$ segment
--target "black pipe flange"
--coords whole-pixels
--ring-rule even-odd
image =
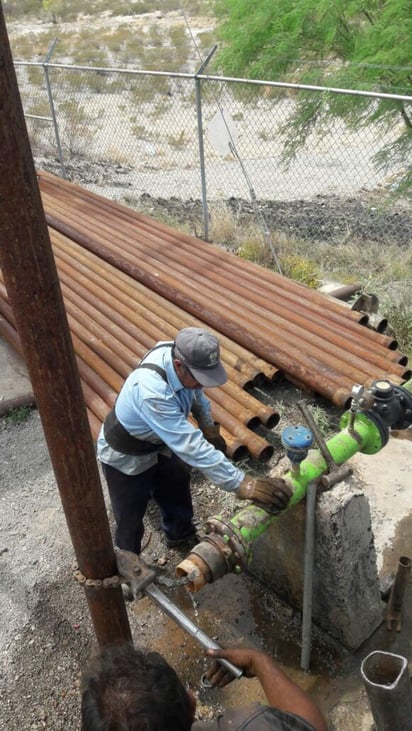
[[[395,385],[386,380],[376,380],[372,385],[371,389],[374,395],[374,402],[370,413],[372,412],[380,417],[388,427],[401,430],[409,427],[412,423],[412,395],[408,390],[401,386]]]

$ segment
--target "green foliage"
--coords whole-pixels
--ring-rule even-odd
[[[410,95],[412,72],[410,50],[412,19],[410,0],[351,0],[294,0],[276,0],[257,0],[252,6],[248,0],[215,0],[215,11],[219,21],[218,31],[223,45],[217,60],[220,70],[229,75],[290,82],[311,85],[405,95]],[[349,127],[358,128],[374,122],[385,132],[390,131],[393,139],[377,154],[375,161],[378,168],[387,169],[389,164],[399,170],[395,187],[402,193],[411,186],[410,166],[405,165],[405,161],[412,151],[412,105],[406,101],[342,94],[300,92],[296,94],[296,107],[281,131],[288,135],[284,151],[284,162],[289,163],[313,129],[320,130],[337,118],[342,119]]]
[[[65,121],[64,128],[64,144],[68,151],[71,157],[87,152],[95,134],[97,133],[96,127],[90,126],[90,120],[84,107],[73,101],[67,100],[59,105],[59,113]]]
[[[57,23],[57,21],[61,14],[64,6],[63,0],[42,0],[42,6],[45,12],[51,15],[53,23]]]
[[[19,17],[27,15],[39,15],[42,7],[42,0],[8,0],[4,4],[4,10],[5,16],[10,18]]]
[[[178,148],[178,149],[182,148],[186,146],[187,142],[184,130],[181,130],[179,134],[177,136],[171,135],[168,138],[168,142],[171,147]]]
[[[32,410],[32,406],[26,405],[10,409],[5,415],[6,421],[11,424],[23,423],[27,421],[29,417]]]
[[[392,302],[385,307],[385,316],[388,322],[389,327],[393,332],[399,345],[400,350],[406,354],[410,359],[412,356],[412,307],[410,301],[409,304],[404,301],[398,302],[400,303]]]
[[[336,423],[336,419],[334,419],[328,414],[327,410],[316,404],[311,404],[308,409],[311,416],[319,431],[324,438],[330,437],[335,430],[337,425]]]
[[[266,266],[268,267],[274,262],[271,255],[264,243],[259,236],[252,237],[248,236],[239,248],[238,253],[239,257],[258,264],[262,266]]]
[[[280,257],[280,262],[283,274],[291,279],[314,289],[318,288],[320,284],[319,271],[316,265],[311,261],[299,255],[285,255]]]

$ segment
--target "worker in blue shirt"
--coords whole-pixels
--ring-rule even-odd
[[[175,547],[195,537],[190,482],[191,468],[195,468],[224,490],[233,492],[241,499],[250,499],[272,512],[279,512],[287,506],[292,493],[284,481],[277,478],[262,478],[252,477],[234,465],[224,454],[225,444],[213,419],[209,401],[203,391],[203,387],[218,387],[227,381],[227,375],[220,359],[219,343],[216,337],[203,328],[187,327],[178,332],[174,342],[160,342],[145,355],[137,367],[127,378],[119,394],[114,407],[105,419],[97,441],[97,452],[107,483],[116,525],[115,542],[118,547],[139,554],[144,531],[143,520],[148,503],[151,498],[157,503],[161,516],[161,524],[168,547]],[[188,418],[191,413],[199,426],[194,426]]]

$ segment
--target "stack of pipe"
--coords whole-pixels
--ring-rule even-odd
[[[182,327],[192,325],[200,327],[202,323],[62,235],[51,229],[50,235],[89,417],[92,434],[96,438],[102,422],[113,404],[124,380],[147,350],[158,340],[171,340]],[[228,455],[235,459],[240,459],[250,454],[257,459],[266,460],[273,454],[273,447],[262,437],[251,430],[260,425],[270,429],[279,422],[277,409],[263,404],[243,389],[276,379],[278,371],[271,365],[250,355],[246,350],[229,339],[216,333],[219,337],[223,362],[230,378],[220,389],[205,389],[211,402],[213,417],[221,423],[222,433],[228,445]],[[0,331],[18,352],[22,353],[5,287],[0,274]]]
[[[366,327],[368,317],[364,313],[354,312],[332,298],[310,289],[275,272],[238,258],[234,254],[175,230],[121,205],[42,171],[38,177],[44,206],[49,227],[63,234],[192,315],[282,371],[289,380],[322,395],[337,406],[346,408],[350,400],[353,384],[367,385],[376,378],[387,378],[396,384],[410,379],[406,356],[400,353],[395,339]]]

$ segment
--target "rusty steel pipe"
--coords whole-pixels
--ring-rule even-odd
[[[131,371],[124,359],[112,349],[109,348],[99,340],[90,336],[89,330],[78,322],[70,313],[68,308],[68,318],[71,334],[75,336],[87,346],[103,361],[125,380]]]
[[[220,433],[225,441],[226,445],[226,455],[235,461],[242,460],[249,456],[249,451],[246,445],[239,437],[232,434],[220,425]],[[189,420],[196,429],[197,425],[193,418],[189,416]]]
[[[99,219],[104,211],[110,218],[114,217],[125,225],[134,227],[133,238],[141,232],[144,236],[144,240],[166,241],[169,247],[177,246],[181,251],[186,250],[189,255],[195,255],[196,259],[200,258],[205,259],[210,264],[216,263],[216,247],[212,245],[202,241],[202,247],[199,247],[199,241],[188,235],[181,232],[176,232],[164,224],[124,206],[71,183],[67,186],[65,181],[54,178],[47,173],[39,173],[41,191],[45,193],[48,189],[52,198],[59,200],[62,204],[71,202],[70,186],[76,191],[76,207],[82,206],[89,213],[99,211]],[[231,265],[233,258],[230,253],[218,250],[219,266]],[[299,294],[301,286],[291,280],[291,287],[295,294]],[[246,269],[252,266],[252,274],[256,273],[253,269],[256,265],[250,262],[242,262],[242,268]],[[257,283],[262,283],[261,268],[257,268]],[[331,308],[340,316],[342,312],[331,304]],[[357,322],[361,313],[353,317],[354,313],[352,313],[352,319]],[[325,304],[321,297],[318,300],[323,309]],[[277,284],[281,287],[284,283],[283,278]],[[287,281],[285,289],[290,289]],[[56,190],[60,191],[60,195],[56,195]],[[273,276],[270,282],[273,286]],[[235,273],[239,274],[238,268]],[[343,320],[347,321],[346,315]]]
[[[339,378],[339,383],[343,383],[341,384],[344,385],[345,380],[343,376]],[[350,386],[351,389],[351,384],[352,383],[348,382],[348,390]],[[332,378],[333,376],[335,374],[332,374]],[[315,389],[316,391],[316,388]]]
[[[62,288],[66,309],[68,313],[70,322],[72,317],[78,323],[89,331],[89,340],[93,342],[97,339],[109,348],[116,354],[123,359],[128,368],[127,375],[134,369],[143,355],[147,352],[147,348],[140,344],[135,337],[132,338],[129,334],[83,300],[79,299],[76,293],[62,283]],[[242,389],[253,387],[253,380],[225,364],[230,381]],[[249,398],[246,392],[242,398]]]
[[[243,311],[241,317],[243,327],[239,327],[239,313],[229,319],[227,312],[225,318],[218,315],[219,309],[215,302],[211,302],[209,298],[201,298],[198,294],[196,301],[186,294],[192,290],[183,282],[179,282],[177,286],[166,281],[159,282],[157,276],[149,268],[143,269],[141,261],[138,268],[118,256],[112,257],[106,249],[95,242],[92,238],[81,235],[76,238],[81,244],[92,250],[99,250],[101,254],[115,266],[123,264],[123,270],[134,276],[139,280],[156,291],[160,290],[174,301],[184,307],[191,312],[196,313],[201,310],[204,320],[211,320],[218,324],[217,328],[266,360],[273,362],[273,346],[261,338],[255,337],[256,321],[252,324],[250,333],[246,330]],[[354,378],[349,378],[337,373],[319,360],[302,354],[300,350],[288,343],[283,344],[285,349],[281,351],[277,342],[276,355],[279,364],[286,370],[312,386],[314,390],[323,393],[327,397],[332,399],[338,405],[346,404],[350,398],[350,394]],[[271,330],[268,334],[268,341],[273,335]],[[323,373],[327,373],[327,379],[323,378]],[[67,230],[64,235],[69,235],[71,231]],[[338,388],[341,383],[343,388]],[[262,335],[262,327],[259,334]]]
[[[156,222],[132,211],[116,203],[114,209],[118,218],[124,217],[130,224],[131,217],[136,228],[136,224],[142,225],[142,221],[146,220],[146,226],[150,225],[150,230],[145,232],[146,239],[153,231],[156,227]],[[209,244],[199,248],[197,240],[182,234],[177,235],[173,230],[167,227],[163,226],[164,236],[168,235],[175,245],[177,237],[179,240],[179,247],[182,248],[184,241],[188,240],[191,245],[197,260],[203,253]],[[86,204],[88,199],[93,198],[97,203],[100,209],[111,205],[111,203],[96,195],[92,196],[89,196],[89,192],[79,189],[80,197],[85,199]],[[268,275],[268,271],[266,270],[261,271],[261,268],[258,268],[258,284],[261,288],[262,278]],[[392,348],[397,348],[397,343],[390,338],[385,338],[385,346]],[[286,284],[287,292],[290,283],[285,278],[281,278],[278,283],[279,287]],[[222,263],[224,256],[231,257],[229,253],[223,251],[221,256],[219,253],[219,260],[220,268],[222,268]],[[327,299],[322,294],[320,302],[323,309],[325,309],[325,303]],[[303,291],[301,285],[297,285],[300,289],[294,291],[293,296],[295,300],[299,291]],[[348,323],[348,319],[345,315],[345,321],[343,322],[343,326]],[[307,309],[310,305],[308,299],[305,304]],[[256,265],[246,262],[245,265],[249,264],[256,269]],[[236,274],[239,275],[239,267],[237,263]],[[245,270],[243,270],[241,275],[245,276]],[[269,272],[269,276],[277,273]],[[364,333],[366,339],[368,337],[368,333]],[[374,339],[372,343],[376,344],[376,339]],[[315,295],[311,295],[311,299],[313,299]],[[271,283],[273,287],[273,277]],[[194,248],[194,243],[196,244],[196,248]],[[67,187],[65,190],[67,195]],[[273,297],[273,289],[272,291],[272,299]],[[330,311],[328,316],[331,316]],[[76,196],[77,201],[78,196]]]
[[[76,354],[88,367],[91,374],[100,378],[104,381],[115,400],[122,385],[124,380],[113,368],[99,358],[94,351],[72,332],[72,338]],[[86,381],[94,385],[92,377],[88,378],[83,376]]]
[[[261,402],[251,394],[241,390],[237,385],[229,381],[221,387],[221,388],[225,394],[232,397],[254,412],[257,416],[259,420],[267,429],[271,429],[279,423],[280,417],[278,410],[274,407],[266,405]],[[210,392],[207,388],[205,390],[209,398],[213,397],[213,392]]]
[[[227,430],[232,434],[240,439],[242,443],[246,445],[249,452],[255,459],[262,460],[266,460],[273,456],[274,450],[273,446],[257,434],[254,433],[225,410],[217,403],[214,403],[213,408],[213,412],[216,420]]]
[[[208,392],[211,401],[216,401],[224,408],[235,416],[242,422],[249,426],[257,426],[261,421],[269,428],[279,422],[279,416],[275,409],[262,405],[260,401],[245,392],[234,384],[223,384],[219,391]],[[104,359],[106,363],[110,363],[115,370],[125,378],[128,374],[120,358],[110,351],[107,347],[95,340],[91,339],[85,329],[78,325],[75,319],[71,319],[72,329],[88,347],[90,351],[94,351]],[[75,340],[75,351],[80,353],[80,346]],[[88,358],[88,363],[92,365],[92,356],[89,351]],[[96,363],[93,368],[98,368]],[[163,339],[160,334],[159,339]]]
[[[217,401],[224,408],[249,426],[257,426],[260,422],[267,428],[271,428],[279,422],[279,414],[275,408],[264,405],[257,399],[232,383],[228,382],[219,388],[223,392],[222,396],[217,390],[207,390],[208,397],[212,402]],[[121,356],[108,347],[100,340],[92,336],[88,327],[80,324],[73,314],[68,302],[69,323],[72,332],[77,336],[92,350],[125,379],[130,374],[130,368]]]
[[[215,418],[219,420],[227,434],[225,440],[228,445],[228,454],[233,458],[241,458],[246,450],[250,451],[251,455],[259,459],[268,459],[273,452],[273,448],[263,438],[259,437],[248,430],[241,430],[243,418],[245,425],[258,425],[259,417],[249,413],[244,409],[233,407],[233,411],[227,407],[227,398],[215,399],[210,391],[208,395],[211,402],[212,412]],[[73,331],[72,335],[80,374],[83,382],[108,404],[106,412],[114,405],[117,394],[114,385],[120,386],[121,380],[116,378],[116,373],[104,362],[100,362],[91,346],[83,341]],[[102,416],[102,412],[97,413],[88,400],[87,403],[96,416]],[[261,406],[260,401],[256,400],[257,406]]]
[[[266,406],[249,394],[246,394],[240,387],[230,381],[221,387],[222,391],[230,397],[235,398],[244,407],[246,404],[257,413],[258,419],[269,428],[275,425],[279,420],[279,416],[274,408]],[[167,339],[167,333],[157,331],[151,334],[160,340]],[[63,282],[66,282],[64,272],[60,269],[60,275]],[[111,356],[108,353],[106,358],[107,362],[111,357],[115,361],[115,355]],[[68,295],[67,288],[64,288],[65,295]],[[76,289],[76,295],[79,289],[78,283]],[[144,354],[146,347],[140,355]],[[118,372],[124,372],[118,369]],[[231,372],[229,367],[228,372]],[[211,397],[213,400],[213,393]]]
[[[355,379],[358,380],[362,380],[360,379]],[[353,379],[353,375],[352,373],[352,377]],[[340,307],[340,305],[337,306]],[[316,387],[315,390],[317,390]],[[368,373],[367,375],[369,375]],[[374,373],[373,375],[375,375]]]
[[[83,297],[103,312],[113,313],[112,318],[120,308],[122,312],[121,322],[127,321],[142,330],[142,320],[136,322],[137,310],[144,319],[143,324],[147,326],[147,336],[146,351],[153,345],[155,338],[153,334],[155,327],[150,327],[150,323],[159,324],[165,328],[162,337],[170,340],[170,327],[166,321],[159,318],[130,297],[119,292],[114,283],[101,281],[91,272],[76,278],[76,265],[62,260],[57,255],[57,262],[60,278],[76,292],[80,289],[80,280],[86,286],[81,289]],[[222,349],[222,359],[225,365],[229,364],[254,383],[261,380],[259,376],[263,375],[268,378],[272,375],[272,381],[278,370],[273,368],[269,365],[259,361],[258,365],[262,365],[266,369],[264,374],[245,361],[241,361],[237,355],[228,350],[224,345]],[[96,294],[96,288],[104,293],[100,299]],[[133,327],[132,333],[137,332]]]
[[[94,442],[96,442],[100,429],[101,424],[100,423],[99,419],[97,419],[95,415],[88,408],[87,410],[87,414],[90,428],[92,436]]]
[[[297,301],[290,301],[290,307],[285,307],[285,300],[278,299],[275,310],[269,306],[276,300],[276,294],[272,292],[270,300],[254,289],[246,287],[243,279],[238,285],[236,277],[228,278],[218,272],[213,272],[213,278],[201,270],[195,272],[191,268],[190,276],[200,290],[206,292],[210,291],[221,297],[222,287],[226,297],[235,303],[247,299],[249,309],[275,326],[287,330],[291,336],[310,342],[327,352],[334,346],[334,353],[343,361],[358,367],[368,375],[376,375],[376,370],[371,374],[366,362],[387,370],[387,360],[401,361],[400,365],[390,366],[392,372],[402,375],[404,369],[401,367],[406,357],[385,349],[384,356],[375,353],[370,348],[360,346],[364,330],[357,324],[356,330],[345,332],[345,338],[352,340],[350,349],[344,348],[342,335],[331,328],[327,329],[316,321],[308,317],[308,310],[299,314]],[[170,251],[149,251],[155,257],[158,267],[160,263],[176,272],[176,276],[187,275],[187,265],[176,252],[174,256],[170,256]],[[138,253],[134,251],[136,240],[130,250],[141,258],[147,250],[147,246],[142,247]]]
[[[57,249],[58,268],[60,258],[87,278],[94,281],[98,287],[104,286],[114,293],[114,296],[121,297],[124,302],[145,304],[145,313],[150,321],[155,322],[157,317],[169,324],[175,326],[176,331],[187,325],[204,326],[204,323],[189,316],[183,311],[159,295],[144,287],[140,283],[104,262],[91,253],[77,246],[73,252],[73,242],[62,241],[62,237],[56,237],[56,232],[51,232],[53,246]],[[220,339],[222,353],[226,362],[238,369],[242,367],[242,362],[250,359],[251,353],[220,333],[215,331],[216,336]],[[277,369],[270,364],[254,357],[256,377],[260,375],[257,369],[261,369],[263,375],[270,380],[274,380],[277,374]],[[147,301],[150,301],[150,308],[147,307]],[[73,271],[74,282],[76,276]],[[87,254],[93,259],[88,258]]]
[[[249,451],[247,445],[241,441],[238,437],[228,432],[224,428],[220,427],[220,432],[222,436],[225,441],[226,447],[226,455],[234,461],[241,461],[249,456]]]
[[[319,353],[320,349],[325,348],[327,342],[321,338],[317,338],[313,333],[308,334],[303,328],[300,329],[286,320],[277,316],[272,316],[272,320],[275,319],[275,323],[278,328],[284,328],[284,336],[286,336],[286,329],[299,336],[304,339],[309,338],[305,348],[314,354],[314,345],[317,346],[317,355],[324,362],[335,367],[338,372],[342,372],[342,365],[338,365],[337,355],[332,355],[328,352]],[[376,370],[371,369],[367,363],[361,359],[358,359],[348,351],[343,349],[339,351],[339,360],[343,357],[344,369],[345,373],[355,382],[359,382],[364,383],[365,378],[373,378],[376,374]],[[168,270],[171,269],[162,260],[158,258],[156,264],[157,270],[162,270],[164,277],[169,274]],[[242,303],[238,301],[226,291],[226,297],[231,299],[232,303],[231,307],[237,310],[242,310]],[[179,278],[180,283],[183,277],[183,274],[186,270],[175,263],[174,270]],[[254,307],[250,301],[248,303],[248,311],[253,310],[262,318],[262,314],[259,308]],[[209,281],[208,286],[218,294],[220,293],[220,288],[213,282]],[[139,263],[142,267],[142,261],[146,261],[147,257],[144,252],[140,251],[139,256]],[[386,375],[392,375],[392,370],[396,373],[396,366]],[[198,290],[202,289],[200,279],[198,282]],[[192,278],[196,279],[198,276],[191,272]],[[277,338],[279,339],[280,333],[279,329],[277,331]],[[229,306],[226,298],[226,308]],[[109,246],[113,249],[111,242]],[[246,316],[243,312],[241,316]]]
[[[361,282],[359,282],[349,284],[340,286],[335,289],[323,294],[327,294],[327,296],[332,297],[341,301],[346,302],[354,295],[361,291],[362,287]]]
[[[90,344],[83,341],[72,331],[72,338],[76,354],[87,364],[92,371],[103,379],[113,390],[116,397],[123,384],[124,379],[115,370],[99,357]],[[219,393],[219,389],[216,389],[217,392],[212,394],[209,390],[208,397],[213,403],[217,403],[236,419],[247,426],[251,427],[255,427],[259,425],[260,421],[259,417],[249,409],[243,407],[241,403],[230,397],[225,394]]]
[[[106,416],[111,407],[106,400],[99,396],[89,384],[83,379],[81,379],[82,388],[86,403],[89,413],[92,413],[94,417],[96,425],[99,424],[99,430],[97,431],[97,435]],[[81,359],[79,359],[79,368],[82,366]]]
[[[273,453],[272,447],[262,438],[257,438],[255,434],[242,425],[237,419],[224,410],[212,404],[213,415],[221,420],[221,431],[227,445],[228,456],[235,460],[244,458],[248,452],[257,459],[268,459]],[[99,422],[99,429],[106,415],[115,402],[116,395],[106,388],[107,384],[101,376],[97,375],[87,362],[77,355],[77,361],[87,405]]]
[[[147,241],[152,239],[153,244],[159,243],[159,238],[152,233],[158,227],[156,222],[148,218],[144,221],[145,217],[124,207],[115,209],[119,218],[123,216],[126,223],[129,227],[134,225],[134,228],[130,230],[130,234],[136,244],[136,235],[138,236],[142,229],[144,232],[144,245],[147,245]],[[182,251],[185,247],[185,240],[181,234],[177,237],[176,233],[171,229],[164,227],[164,232],[162,238],[163,243],[167,241],[167,249],[170,250],[177,246],[175,256],[180,257]],[[207,245],[200,247],[197,240],[194,242],[189,236],[189,243],[191,247],[190,253],[194,255],[197,261],[203,257],[207,256]],[[212,250],[208,264],[208,268],[216,264],[216,259],[219,258],[219,266],[220,270],[224,270],[227,263],[224,259],[225,255],[231,257],[227,252],[216,254],[216,247],[214,251]],[[341,323],[341,327],[347,327],[351,322],[345,314],[342,320],[342,307],[340,305],[335,313]],[[252,283],[253,292],[258,287],[262,290],[262,274],[259,267],[257,270],[256,279]],[[320,319],[323,315],[327,301],[327,295],[321,295],[321,307],[317,306],[317,314]],[[294,307],[301,291],[305,292],[301,285],[297,285],[298,288],[292,294],[293,299],[292,306]],[[308,296],[313,291],[308,289],[308,295],[305,299],[305,306],[306,312],[311,306],[314,295]],[[361,317],[355,317],[355,322],[364,322],[365,325],[368,319],[365,313],[359,313]],[[106,200],[98,197],[97,202],[100,211],[106,208]],[[88,214],[96,214],[96,211],[86,199],[83,202],[87,207]],[[273,277],[271,283],[270,297],[269,301],[273,301],[276,297],[276,289],[273,288]],[[238,264],[234,265],[230,259],[229,266],[236,266],[234,274],[238,277],[240,268]],[[329,311],[328,313],[330,320],[334,317],[333,313]],[[387,343],[394,347],[394,344],[390,338]],[[245,279],[245,272],[242,270],[242,278]],[[288,288],[282,293],[287,296]],[[79,201],[76,195],[76,203],[79,207]],[[136,223],[140,224],[136,232]],[[88,190],[84,193],[88,197]],[[329,325],[328,320],[325,325]],[[272,275],[273,271],[268,273]]]
[[[30,377],[67,523],[80,571],[87,577],[98,582],[118,574],[113,545],[79,377],[36,178],[2,7],[0,5],[0,170],[0,264]],[[84,588],[98,644],[132,641],[131,633],[120,585],[107,590],[99,583]]]
[[[83,287],[78,280],[73,279],[68,265],[61,265],[57,258],[59,272],[66,298],[70,299],[90,312],[92,306],[94,310],[94,317],[98,319],[99,313],[106,318],[106,322],[111,321],[119,334],[121,329],[125,330],[128,322],[130,326],[128,334],[141,349],[136,347],[138,357],[135,362],[147,352],[157,339],[169,340],[171,336],[171,328],[162,331],[150,326],[144,309],[140,310],[140,314],[136,311],[138,307],[133,307],[133,300],[124,306],[120,301],[120,297],[111,294],[107,285],[105,293],[100,298],[96,295],[91,278],[84,280],[88,287]],[[260,373],[246,363],[236,362],[240,370],[236,371],[232,366],[227,364],[226,360],[232,361],[226,350],[222,350],[222,359],[234,382],[244,388],[246,384],[254,384]],[[162,323],[161,323],[167,329],[167,323]],[[148,331],[144,331],[143,326]]]
[[[77,224],[82,226],[81,230],[87,233],[92,232],[108,244],[112,251],[117,251],[116,241],[118,241],[123,255],[128,254],[134,258],[138,256],[146,256],[150,251],[150,257],[166,264],[167,267],[180,272],[179,265],[187,272],[187,263],[178,246],[171,256],[170,251],[174,247],[168,242],[165,255],[164,240],[155,240],[152,233],[152,246],[148,245],[149,233],[146,233],[144,241],[140,241],[135,229],[131,228],[128,234],[121,229],[117,230],[114,236],[111,221],[102,221],[101,215],[98,219],[92,220],[93,209],[91,208],[83,218],[78,217]],[[214,270],[218,258],[216,254],[214,267],[211,263],[206,267],[199,266],[199,253],[196,257],[197,266],[190,269],[190,277],[197,281],[202,291],[207,292],[208,288],[212,288],[219,284],[223,284],[226,294],[232,290],[236,290],[236,282],[239,277],[239,270],[236,270],[236,277],[219,276]],[[257,297],[256,288],[262,289],[262,277],[249,288],[243,276],[241,284],[242,290],[248,290],[248,297],[250,301]],[[277,297],[276,291],[271,290],[265,302],[266,310],[270,301],[278,301],[278,307],[285,307],[285,300]],[[312,324],[309,316],[310,312],[305,298],[305,326],[310,329]],[[298,297],[294,295],[290,305],[291,316],[296,310]],[[54,204],[54,213],[60,215],[60,221],[64,218],[65,211]],[[317,312],[317,318],[323,317],[323,313]],[[66,215],[67,219],[70,213],[68,209]],[[331,327],[326,320],[325,326]],[[128,240],[133,237],[133,244]],[[351,322],[346,319],[343,324]],[[57,226],[57,215],[54,222]],[[49,203],[49,209],[53,205]]]
[[[103,421],[107,413],[114,404],[114,393],[108,394],[105,382],[100,379],[96,375],[82,359],[76,356],[77,363],[81,379],[81,384],[87,407],[87,414],[93,439],[96,441]],[[273,448],[265,440],[261,439],[240,424],[236,424],[232,417],[226,418],[225,411],[218,409],[214,409],[227,425],[229,429],[235,424],[236,435],[222,427],[221,432],[226,443],[228,456],[234,460],[244,459],[249,453],[256,459],[269,459],[273,452]],[[0,319],[0,332],[18,353],[24,358],[23,352],[16,329],[4,317]],[[0,297],[0,313],[3,309],[3,305],[11,309],[5,300]],[[106,398],[102,398],[90,385],[91,381],[98,388],[99,392],[104,394]],[[27,403],[34,403],[34,395],[31,393]]]
[[[75,330],[74,323],[72,329],[72,321],[78,324],[79,328],[84,328],[88,333],[88,339],[93,342],[101,342],[103,346],[110,349],[115,355],[122,359],[127,371],[119,370],[121,374],[125,373],[129,374],[136,366],[140,358],[139,354],[141,346],[133,338],[133,350],[126,345],[128,337],[131,341],[132,339],[127,333],[123,331],[124,339],[119,331],[120,329],[112,322],[112,331],[109,332],[108,327],[99,325],[93,318],[94,312],[90,306],[86,308],[82,302],[76,299],[76,303],[71,300],[71,292],[62,282],[62,291],[71,329]],[[82,339],[86,340],[86,332]],[[117,329],[116,335],[112,332]]]
[[[7,301],[0,295],[0,334],[4,337],[20,356],[24,361],[24,354],[19,335],[14,324],[14,319],[12,314],[10,318],[8,310],[11,314],[11,308]]]
[[[233,459],[242,459],[248,451],[254,458],[261,460],[269,459],[273,453],[273,447],[261,437],[253,433],[217,404],[212,402],[213,417],[221,423],[222,433],[228,448],[228,455]],[[109,388],[105,381],[99,376],[93,370],[80,356],[76,355],[83,391],[86,395],[86,402],[90,412],[94,414],[94,438],[96,438],[102,422],[107,412],[113,406],[116,396],[115,392]],[[18,336],[14,327],[5,319],[0,319],[0,332],[16,350],[23,356]],[[0,313],[6,313],[13,322],[11,309],[6,300],[0,297]],[[0,291],[7,297],[5,287],[0,284]],[[96,434],[96,423],[100,418],[99,427]]]

